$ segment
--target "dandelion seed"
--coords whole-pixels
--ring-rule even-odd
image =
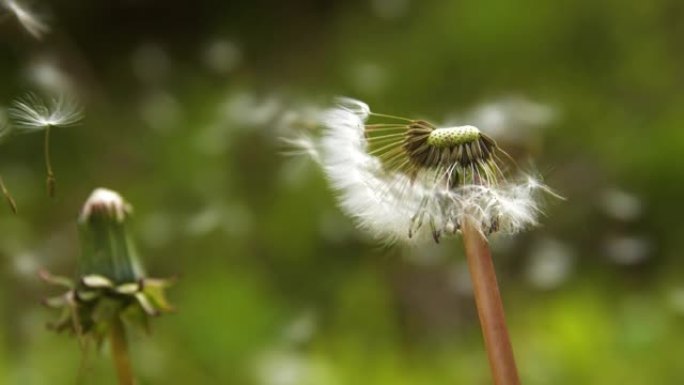
[[[83,115],[82,109],[74,98],[63,96],[56,97],[45,100],[32,93],[30,93],[16,100],[12,107],[9,110],[10,116],[13,120],[15,125],[19,130],[32,131],[37,131],[53,127],[68,126],[76,124],[82,119]]]
[[[28,32],[37,39],[41,39],[44,34],[50,31],[49,25],[43,21],[40,17],[26,6],[20,2],[15,0],[3,0],[1,5],[16,17],[19,22],[24,28]]]
[[[467,114],[467,120],[473,122],[485,132],[491,135],[495,135],[500,139],[508,143],[526,144],[538,137],[539,132],[556,118],[557,112],[550,106],[533,101],[520,96],[512,96],[495,100],[479,105]]]
[[[46,183],[49,196],[54,197],[55,193],[56,181],[51,162],[49,141],[51,129],[55,127],[62,127],[77,124],[83,117],[83,113],[81,107],[73,98],[62,96],[50,99],[46,101],[33,94],[28,94],[22,98],[17,99],[9,110],[9,113],[18,131],[25,132],[45,131],[44,147],[44,151],[47,174]]]
[[[514,233],[536,223],[540,211],[538,196],[541,191],[551,191],[536,179],[528,176],[510,181],[506,176],[511,160],[496,144],[494,140],[473,126],[438,127],[426,121],[373,113],[366,104],[356,100],[342,99],[339,106],[324,113],[323,122],[325,129],[321,137],[307,140],[300,138],[289,142],[299,145],[301,151],[311,153],[322,165],[334,189],[338,192],[340,206],[358,221],[359,225],[377,236],[390,242],[400,240],[418,242],[432,238],[436,243],[445,235],[454,235],[459,232],[465,220],[470,220],[484,236],[495,232]]]

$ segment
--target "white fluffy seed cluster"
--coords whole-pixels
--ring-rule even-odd
[[[408,243],[417,243],[434,240],[438,241],[440,237],[458,234],[462,223],[470,220],[484,235],[495,232],[514,233],[536,224],[540,211],[538,196],[541,191],[551,192],[548,188],[532,177],[526,177],[515,183],[503,181],[495,186],[475,184],[451,186],[433,178],[425,176],[410,177],[398,171],[386,170],[377,157],[369,155],[364,123],[370,115],[370,109],[365,103],[350,99],[341,99],[339,106],[325,111],[322,117],[323,131],[319,137],[298,140],[306,142],[306,152],[312,155],[321,165],[338,197],[339,205],[346,213],[354,218],[360,227],[376,237],[389,243],[400,241]],[[479,133],[476,127],[456,133],[453,129],[443,129],[448,136]],[[443,141],[463,140],[450,138]]]

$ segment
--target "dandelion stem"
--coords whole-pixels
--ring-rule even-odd
[[[44,151],[47,174],[46,182],[48,194],[50,197],[54,197],[55,193],[56,181],[52,168],[50,156],[50,147],[49,143],[50,139],[50,134],[51,126],[47,125],[45,129]]]
[[[110,333],[110,338],[111,350],[117,374],[119,385],[134,385],[134,379],[129,356],[124,326],[120,318],[117,316],[113,318]]]
[[[520,383],[504,315],[503,307],[498,287],[495,271],[488,244],[484,236],[471,221],[466,220],[463,225],[462,232],[474,293],[476,305],[493,378],[495,385],[519,385]]]
[[[5,186],[3,178],[0,175],[0,189],[11,209],[14,214],[18,213],[17,212],[17,207],[15,202],[12,196],[9,191]]]

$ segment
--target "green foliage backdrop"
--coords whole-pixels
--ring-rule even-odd
[[[309,161],[282,155],[284,127],[339,94],[362,99],[377,111],[468,124],[481,106],[508,100],[532,100],[553,117],[534,123],[534,113],[517,106],[504,121],[499,144],[518,158],[522,168],[537,170],[567,201],[550,203],[540,227],[517,237],[493,240],[496,262],[516,354],[524,384],[684,384],[684,265],[680,254],[684,241],[680,205],[684,190],[681,154],[684,149],[684,57],[682,50],[684,3],[675,0],[542,2],[529,0],[440,1],[432,0],[314,1],[112,1],[58,0],[33,4],[48,15],[53,30],[38,42],[7,17],[0,24],[2,85],[0,101],[5,106],[27,90],[72,90],[81,96],[87,115],[82,124],[53,132],[53,161],[58,180],[57,199],[45,197],[41,135],[15,136],[1,144],[0,172],[17,199],[19,214],[0,212],[0,384],[74,384],[83,357],[75,340],[48,332],[43,325],[55,315],[39,305],[40,299],[54,293],[36,277],[38,267],[72,275],[79,250],[75,221],[81,204],[93,188],[103,186],[120,191],[135,207],[133,230],[151,276],[179,275],[180,281],[169,293],[178,313],[156,319],[152,335],[133,334],[132,353],[141,384],[385,385],[452,384],[488,384],[489,375],[459,240],[419,249],[385,248],[363,234],[339,211],[320,171]],[[115,384],[107,350],[87,353],[84,366],[88,384]]]

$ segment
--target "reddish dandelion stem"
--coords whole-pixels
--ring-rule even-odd
[[[474,293],[476,305],[493,378],[494,385],[519,385],[520,383],[504,315],[504,312],[493,263],[487,240],[472,223],[464,222],[462,232]]]

